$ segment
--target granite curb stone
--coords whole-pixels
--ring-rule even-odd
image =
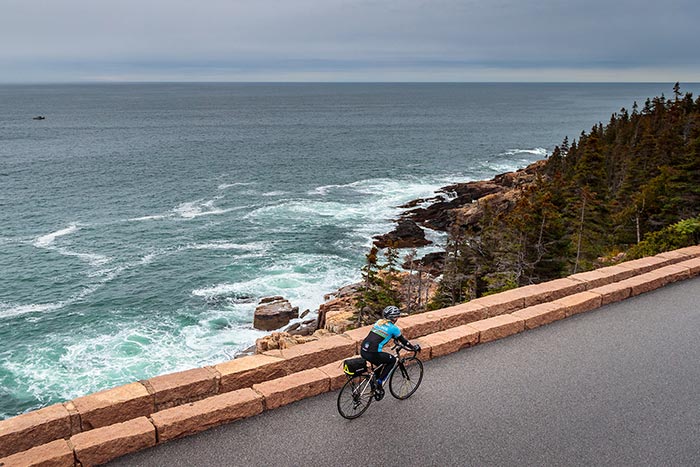
[[[429,335],[421,338],[421,343],[430,346],[430,354],[431,358],[435,358],[453,353],[465,348],[475,345],[479,342],[480,336],[480,331],[468,324],[435,333]]]
[[[147,380],[148,384],[152,389],[155,402],[155,412],[168,408],[208,397],[217,394],[218,390],[218,375],[206,367],[202,367],[158,376]]]
[[[689,260],[682,263],[685,267],[688,267],[689,271],[689,275],[692,277],[699,275],[700,275],[700,258],[695,258],[690,260]]]
[[[328,376],[330,383],[330,391],[336,390],[340,389],[344,385],[348,378],[343,369],[343,363],[345,359],[327,364],[318,368],[321,371]],[[359,355],[355,355],[348,358],[354,358],[359,357]]]
[[[159,443],[196,433],[223,424],[262,413],[263,409],[263,397],[250,388],[246,388],[210,397],[206,399],[163,410],[150,415],[151,421],[156,428]]]
[[[601,306],[620,301],[629,298],[631,295],[631,286],[617,282],[588,290],[592,293],[595,293],[601,295]]]
[[[644,274],[656,269],[672,264],[676,260],[657,256],[651,256],[625,262],[619,264],[620,267],[630,269],[636,271],[636,275]]]
[[[517,290],[519,289],[512,289],[500,293],[474,299],[470,302],[484,307],[485,317],[488,318],[505,314],[524,307],[524,299],[522,293]]]
[[[511,313],[511,315],[524,320],[524,325],[525,329],[531,329],[548,324],[566,317],[564,308],[554,303],[548,302],[528,307]]]
[[[572,275],[568,278],[581,281],[585,283],[588,290],[617,282],[634,276],[636,271],[616,265]]]
[[[70,437],[71,433],[71,423],[69,411],[61,404],[55,404],[50,406],[14,417],[0,422],[0,457],[5,457],[57,439]]]
[[[254,385],[252,389],[264,396],[264,404],[265,410],[273,409],[310,397],[326,392],[330,391],[330,380],[329,376],[318,368],[312,368],[307,370],[301,371],[284,377]]]
[[[72,403],[80,415],[81,431],[85,431],[132,419],[141,416],[146,416],[155,411],[154,398],[143,384],[134,382],[74,399]]]
[[[153,424],[145,417],[139,417],[128,421],[98,428],[72,436],[69,441],[73,444],[76,459],[85,467],[103,464],[118,457],[156,445],[156,430]]]
[[[562,309],[567,317],[595,309],[600,307],[602,303],[602,298],[600,294],[587,291],[559,299],[553,302],[551,302]]]
[[[231,360],[214,366],[220,375],[219,392],[223,393],[245,388],[264,381],[288,375],[285,369],[286,364],[284,359],[267,355],[259,354]]]
[[[66,440],[60,439],[0,459],[0,466],[7,467],[75,467],[75,460],[73,451]]]
[[[580,281],[566,277],[542,283],[520,287],[512,290],[518,291],[523,298],[523,304],[521,308],[533,306],[542,303],[555,300],[572,294],[584,291],[586,288],[586,284]]]
[[[399,318],[397,325],[401,330],[402,334],[408,339],[412,339],[434,333],[440,331],[440,314],[433,312],[426,312]]]
[[[299,372],[315,365],[324,365],[341,359],[348,358],[357,353],[356,348],[356,343],[346,336],[339,335],[335,335],[306,343],[297,345],[286,349],[264,352],[264,355],[273,356],[281,356],[285,361],[285,368],[288,374]]]
[[[437,315],[440,319],[440,330],[444,330],[467,324],[472,322],[481,320],[487,318],[487,309],[481,305],[471,302],[460,304],[434,311],[433,313]]]
[[[525,320],[508,314],[493,317],[480,321],[472,323],[468,325],[480,331],[479,342],[484,343],[499,339],[521,332],[525,329]]]

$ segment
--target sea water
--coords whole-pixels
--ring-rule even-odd
[[[251,327],[254,308],[262,296],[282,295],[302,310],[315,310],[329,292],[357,280],[373,236],[390,231],[403,203],[426,196],[453,182],[486,179],[545,157],[566,135],[571,140],[620,109],[673,89],[670,84],[140,84],[0,86],[0,419],[127,382],[231,359],[266,334]],[[435,244],[424,251],[441,247],[445,234],[427,232]]]

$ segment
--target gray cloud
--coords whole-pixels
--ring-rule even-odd
[[[67,80],[351,80],[594,80],[599,79],[687,81],[700,79],[700,29],[694,23],[700,16],[700,4],[693,0],[671,0],[661,3],[648,0],[528,1],[506,0],[482,1],[431,0],[359,1],[341,0],[209,0],[205,2],[170,0],[103,2],[83,0],[43,1],[3,0],[0,22],[0,81]]]

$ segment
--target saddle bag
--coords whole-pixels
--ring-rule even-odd
[[[367,369],[366,361],[364,358],[358,357],[359,358],[346,359],[343,365],[343,369],[346,374],[351,377],[357,375],[364,373]]]

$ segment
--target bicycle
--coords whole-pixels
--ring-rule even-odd
[[[365,360],[365,366],[356,371],[353,376],[348,375],[348,380],[341,389],[337,401],[337,407],[341,416],[347,419],[354,419],[362,415],[367,409],[373,400],[380,400],[383,396],[383,391],[378,391],[376,376],[386,364],[382,364],[376,367],[372,364],[368,370]],[[405,400],[415,393],[423,379],[423,365],[417,354],[421,349],[410,349],[396,342],[392,349],[396,354],[396,360],[387,377],[389,390],[393,397],[400,400]],[[412,356],[400,356],[401,349],[413,352]]]

